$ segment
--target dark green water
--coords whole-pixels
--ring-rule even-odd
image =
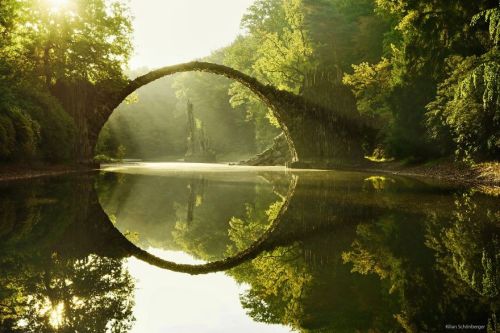
[[[93,174],[84,174],[0,183],[0,332],[357,332],[408,332],[487,331],[494,332],[499,313],[500,198],[479,191],[418,179],[355,172],[289,171],[278,168],[251,168],[220,166],[163,164],[159,163],[117,167]],[[194,265],[217,262],[207,274],[190,275],[191,266],[175,266],[180,272],[166,269],[161,259]]]

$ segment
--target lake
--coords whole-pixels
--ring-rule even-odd
[[[206,164],[160,163],[131,163],[105,166],[100,171],[0,183],[0,332],[370,332],[393,332],[494,331],[498,320],[500,277],[500,198],[480,189],[473,189],[422,178],[413,178],[374,173],[340,171],[292,170],[279,167],[247,167]]]

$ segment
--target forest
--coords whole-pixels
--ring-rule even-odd
[[[364,124],[369,128],[360,138],[364,156],[377,160],[392,159],[419,162],[445,158],[472,163],[498,160],[500,155],[500,65],[499,61],[500,11],[498,0],[463,1],[349,0],[257,0],[248,9],[241,22],[244,32],[230,45],[214,52],[203,60],[234,68],[278,89],[288,91]],[[45,5],[43,0],[1,0],[0,8],[0,163],[48,164],[75,163],[82,147],[80,135],[88,130],[91,111],[80,102],[112,90],[149,69],[130,71],[126,66],[133,50],[131,41],[132,21],[126,2],[98,0],[72,2],[71,10],[56,11]],[[233,159],[258,153],[268,147],[280,132],[280,127],[272,111],[247,89],[237,82],[203,73],[184,73],[160,80],[139,90],[118,108],[102,130],[95,153],[120,158],[160,159],[182,157],[186,149],[186,103],[191,100],[198,123],[202,125],[218,155]]]
[[[461,324],[478,331],[498,332],[500,281],[500,0],[175,0],[0,0],[0,332],[306,332],[441,332],[461,329]],[[199,12],[222,21],[239,16],[240,32],[198,58],[175,63],[134,67],[138,13],[153,26],[159,42],[174,53],[180,50],[164,36],[151,11],[138,11],[155,2],[154,12],[169,8],[196,31],[209,28],[197,20]],[[181,15],[177,5],[192,1],[199,6]]]

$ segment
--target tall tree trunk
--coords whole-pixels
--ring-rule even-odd
[[[197,151],[196,142],[196,125],[193,110],[193,105],[189,100],[187,103],[187,116],[188,122],[187,127],[188,131],[187,136],[187,147],[186,156],[191,156],[196,155]]]

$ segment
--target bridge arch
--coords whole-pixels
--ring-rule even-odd
[[[272,86],[263,84],[256,79],[237,70],[223,65],[205,62],[194,61],[186,63],[164,67],[154,70],[131,81],[122,89],[112,95],[104,105],[104,112],[100,112],[102,117],[95,136],[94,145],[97,141],[97,136],[107,120],[115,109],[131,94],[140,88],[158,79],[178,73],[189,72],[205,72],[223,76],[236,81],[240,83],[256,95],[267,107],[271,109],[279,124],[286,138],[292,158],[292,162],[298,161],[297,153],[292,135],[288,124],[290,116],[285,109],[279,106],[279,99],[283,96],[276,96],[277,90]]]
[[[320,168],[335,168],[341,166],[358,165],[363,162],[362,140],[372,129],[364,123],[357,113],[350,114],[338,109],[333,105],[328,108],[312,102],[301,96],[261,83],[256,79],[241,72],[223,65],[197,61],[161,68],[107,90],[98,89],[96,98],[87,98],[88,104],[85,108],[85,119],[81,122],[85,125],[79,132],[80,141],[84,147],[78,158],[81,164],[92,164],[95,146],[102,128],[113,112],[129,95],[141,87],[160,78],[177,73],[193,71],[206,72],[224,76],[239,82],[249,89],[269,107],[276,117],[282,129],[291,154],[291,167]]]

